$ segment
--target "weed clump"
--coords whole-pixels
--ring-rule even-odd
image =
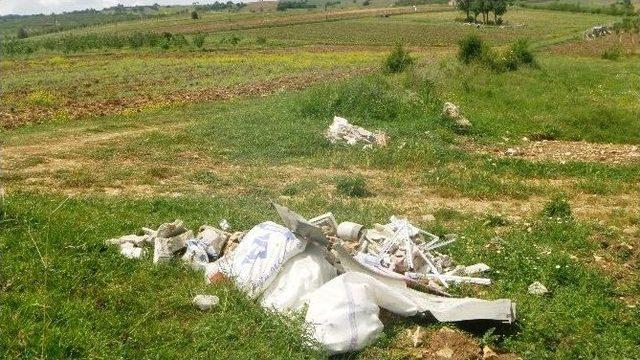
[[[366,181],[363,177],[357,176],[352,177],[344,177],[338,179],[336,185],[336,189],[339,194],[351,197],[357,197],[359,198],[371,196],[373,194],[366,188]]]
[[[205,38],[205,36],[201,33],[199,33],[195,35],[193,41],[194,45],[198,48],[202,48],[204,44]]]
[[[468,64],[474,61],[478,61],[482,59],[487,49],[487,47],[484,42],[479,36],[475,35],[469,35],[459,41],[459,48],[458,57],[463,63]]]
[[[534,54],[527,39],[518,39],[504,52],[498,51],[489,47],[478,35],[470,35],[460,40],[459,47],[458,58],[465,64],[469,64],[475,62],[497,72],[514,71],[518,69],[520,65],[537,66]]]
[[[558,195],[546,204],[542,211],[542,215],[547,217],[560,218],[569,218],[572,214],[570,205],[563,195]]]
[[[603,59],[612,60],[614,61],[619,60],[622,54],[622,49],[620,45],[615,45],[609,48],[610,49],[605,50],[602,56]]]
[[[388,72],[394,73],[398,73],[404,71],[408,66],[412,65],[414,60],[409,54],[402,44],[397,44],[393,51],[389,55],[386,60],[385,65]]]

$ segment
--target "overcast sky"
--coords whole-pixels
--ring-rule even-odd
[[[155,3],[162,5],[192,4],[195,0],[0,0],[0,15],[14,14],[59,13],[66,11],[80,10],[89,8],[100,9],[117,5],[117,4],[130,5],[151,5]],[[215,2],[215,0],[199,0],[202,4]]]

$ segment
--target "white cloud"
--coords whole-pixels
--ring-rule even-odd
[[[0,15],[15,14],[33,14],[42,13],[46,14],[55,13],[60,13],[64,11],[82,10],[89,8],[100,9],[117,5],[117,4],[130,5],[151,5],[155,3],[163,5],[187,5],[192,4],[195,0],[0,0]],[[214,2],[215,0],[199,2],[202,3]]]

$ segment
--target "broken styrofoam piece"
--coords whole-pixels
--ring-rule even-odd
[[[263,307],[281,312],[294,311],[301,310],[307,301],[310,294],[318,288],[333,278],[337,275],[336,270],[325,258],[325,250],[313,244],[309,244],[304,251],[288,260],[272,283],[265,290],[262,294],[260,302]]]
[[[147,244],[152,244],[153,242],[151,237],[147,235],[140,236],[133,234],[127,235],[117,238],[107,240],[104,242],[108,245],[120,245],[124,243],[130,243],[137,247],[141,247]]]
[[[483,285],[491,285],[491,280],[486,278],[482,278],[472,277],[441,274],[435,274],[409,273],[409,272],[405,274],[410,277],[415,279],[442,280],[446,283],[446,282],[459,283],[469,283]]]
[[[144,254],[144,250],[143,248],[134,246],[134,244],[127,242],[120,244],[120,254],[130,259],[139,259]]]
[[[197,234],[196,238],[197,244],[205,250],[209,257],[209,261],[213,261],[217,259],[221,254],[222,250],[229,238],[229,234],[224,232],[224,231],[208,225],[204,225],[199,228],[198,236]]]
[[[227,220],[228,219],[223,219],[219,221],[219,226],[221,230],[226,232],[226,231],[230,229],[231,226]]]
[[[175,254],[186,248],[187,242],[189,239],[193,238],[193,232],[189,230],[179,234],[168,238],[157,236],[154,240],[154,253],[153,262],[157,263],[161,261],[167,261],[174,257]],[[175,229],[165,229],[162,233],[159,228],[157,234],[175,234]]]
[[[254,298],[261,294],[271,283],[286,262],[292,257],[303,251],[307,243],[306,239],[299,239],[288,229],[275,223],[268,221],[257,225],[250,230],[232,253],[225,254],[219,261],[220,270],[228,277],[234,279],[238,287],[246,292],[250,297]]]
[[[219,299],[217,296],[213,295],[198,295],[193,298],[192,303],[201,310],[204,311],[210,310],[219,304]]]
[[[487,265],[483,263],[476,263],[478,264],[471,265],[464,267],[464,273],[466,273],[466,275],[472,275],[485,272],[490,270],[491,268]]]
[[[336,236],[338,227],[338,225],[334,215],[330,212],[323,214],[308,220],[309,223],[316,226],[321,228],[324,234],[330,236]]]
[[[352,222],[346,221],[340,223],[337,228],[337,236],[342,239],[346,241],[358,241],[362,232],[363,226],[364,225]]]
[[[314,291],[309,297],[309,305],[305,319],[312,327],[313,336],[324,348],[330,354],[334,354],[358,350],[370,344],[378,338],[383,329],[383,324],[378,317],[380,307],[402,316],[414,316],[417,312],[417,307],[411,300],[400,294],[391,287],[364,273],[348,272],[333,279]]]
[[[365,145],[372,145],[385,146],[387,143],[387,135],[382,132],[372,132],[361,127],[350,124],[347,120],[341,117],[335,116],[332,123],[327,130],[325,136],[331,143],[335,143],[343,141],[350,145],[354,145],[360,142],[364,143]]]
[[[546,294],[549,292],[547,288],[541,283],[537,281],[536,281],[529,285],[528,289],[528,293],[531,294],[541,296]]]
[[[155,237],[166,238],[171,238],[184,233],[188,231],[185,227],[183,222],[180,220],[176,220],[171,223],[163,223],[158,229],[155,233]]]

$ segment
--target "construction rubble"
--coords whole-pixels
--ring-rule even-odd
[[[383,132],[372,132],[361,127],[350,124],[347,119],[335,116],[332,123],[327,130],[325,136],[331,143],[345,143],[349,145],[355,145],[359,143],[363,143],[365,148],[368,148],[374,145],[379,146],[386,146],[388,140],[387,135]]]
[[[591,40],[600,37],[604,36],[609,35],[612,33],[608,26],[602,25],[597,25],[599,26],[594,26],[585,31],[584,35],[586,39]]]
[[[352,222],[338,223],[330,212],[309,220],[282,206],[273,204],[284,225],[269,221],[260,223],[248,231],[230,233],[228,223],[224,221],[224,230],[203,224],[195,235],[180,220],[163,224],[156,230],[143,228],[144,236],[129,235],[116,239],[107,240],[107,244],[119,246],[121,254],[129,258],[143,258],[152,245],[155,263],[179,258],[204,274],[210,284],[229,278],[250,297],[257,300],[263,307],[283,313],[304,312],[311,333],[329,355],[359,350],[375,341],[384,329],[379,317],[380,308],[405,317],[424,316],[443,322],[453,322],[473,320],[491,320],[510,324],[515,321],[515,303],[507,299],[489,301],[472,298],[452,298],[446,290],[457,283],[490,284],[491,280],[480,276],[490,268],[484,263],[466,266],[456,264],[451,257],[440,252],[442,248],[456,240],[455,236],[439,237],[416,227],[404,218],[392,216],[387,224],[376,224],[371,228]],[[218,297],[200,294],[192,302],[203,311],[218,305]]]

